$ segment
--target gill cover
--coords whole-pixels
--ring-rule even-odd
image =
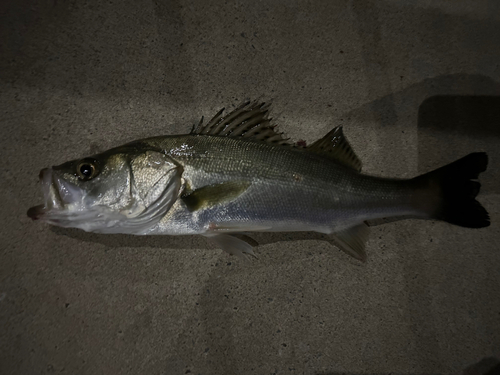
[[[176,164],[164,154],[156,151],[147,151],[134,157],[130,164],[130,204],[119,211],[102,212],[104,218],[108,222],[103,226],[96,226],[90,231],[98,233],[113,233],[146,234],[155,226],[168,211],[180,195],[182,168]]]
[[[164,154],[156,151],[147,151],[133,158],[130,167],[130,186],[131,204],[119,211],[119,215],[116,220],[111,220],[107,226],[94,229],[93,232],[104,233],[114,233],[147,234],[161,219],[168,211],[179,196],[181,188],[181,182],[182,168],[176,164]]]

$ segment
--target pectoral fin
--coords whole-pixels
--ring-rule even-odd
[[[205,234],[205,236],[209,238],[220,248],[231,255],[235,255],[242,259],[246,260],[248,256],[252,256],[256,258],[256,256],[251,245],[242,240],[231,235],[225,234]]]
[[[199,210],[199,209],[211,207],[222,203],[226,203],[232,201],[245,192],[251,183],[247,181],[230,181],[223,183],[205,186],[183,195],[182,198],[187,207],[191,212]]]
[[[347,229],[339,232],[335,232],[332,236],[334,241],[339,247],[342,250],[349,255],[365,263],[367,257],[365,250],[365,245],[368,239],[370,231],[369,227],[364,223]]]

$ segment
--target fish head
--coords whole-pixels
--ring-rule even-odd
[[[35,220],[41,220],[56,226],[78,228],[89,232],[112,233],[147,234],[168,211],[179,196],[182,183],[182,167],[162,152],[154,149],[144,149],[137,145],[128,145],[93,156],[67,162],[58,166],[43,169],[40,173],[39,178],[44,198],[44,204],[28,209],[28,216]]]

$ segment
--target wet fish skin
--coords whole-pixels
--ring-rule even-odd
[[[198,212],[195,218],[185,219],[184,200],[180,199],[155,231],[159,233],[177,234],[185,228],[183,234],[200,233],[219,227],[241,231],[246,227],[263,227],[270,231],[289,231],[312,230],[324,233],[331,233],[372,218],[409,214],[422,214],[411,206],[412,186],[408,182],[394,179],[384,179],[363,175],[351,169],[319,156],[298,149],[230,138],[203,136],[186,136],[151,139],[144,142],[159,148],[174,151],[167,153],[184,168],[183,175],[191,190],[231,182],[251,183],[245,193],[221,207],[220,205],[208,207]],[[176,152],[179,144],[191,152]],[[181,228],[171,229],[179,224]]]
[[[211,237],[224,250],[234,254],[253,254],[251,247],[230,234],[255,231],[314,231],[334,235],[341,249],[361,260],[367,259],[363,248],[370,232],[364,221],[373,219],[399,217],[433,218],[468,227],[483,227],[490,224],[486,210],[474,199],[479,191],[478,175],[487,168],[487,156],[483,153],[471,154],[449,165],[422,176],[407,180],[380,178],[360,173],[361,165],[339,127],[307,148],[291,144],[277,133],[267,117],[268,107],[259,103],[246,103],[224,117],[220,111],[207,125],[200,124],[188,135],[154,137],[133,142],[90,157],[42,170],[40,179],[44,193],[45,204],[28,210],[28,216],[56,225],[103,233],[152,234],[202,234]]]

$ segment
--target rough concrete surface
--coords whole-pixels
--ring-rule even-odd
[[[475,363],[497,364],[500,357],[500,142],[500,10],[499,1],[399,1],[395,0],[307,1],[131,0],[117,1],[4,0],[0,4],[0,91],[1,145],[0,374],[8,374],[390,374],[458,374]],[[445,164],[476,150],[489,152],[489,169],[481,175],[482,189],[479,199],[491,214],[492,226],[479,230],[465,229],[440,222],[409,220],[374,226],[367,247],[368,263],[359,264],[314,233],[251,234],[260,245],[256,250],[259,259],[245,265],[198,236],[139,238],[125,235],[99,235],[55,228],[28,219],[26,209],[42,201],[36,179],[40,169],[146,136],[186,133],[202,114],[208,118],[223,106],[232,107],[247,98],[273,99],[273,114],[278,126],[294,139],[315,140],[340,123],[369,174],[407,178]]]

